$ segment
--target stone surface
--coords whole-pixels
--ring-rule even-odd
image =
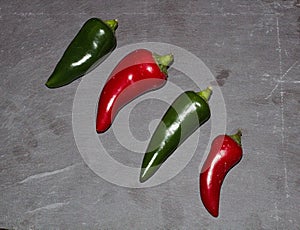
[[[76,1],[17,0],[0,2],[1,41],[0,116],[0,227],[12,229],[298,229],[300,225],[299,211],[300,207],[300,157],[299,153],[300,49],[299,43],[300,25],[299,10],[292,0],[284,1],[261,0],[253,1],[230,0],[216,1],[120,1],[96,0]],[[48,90],[44,84],[67,45],[85,21],[93,16],[105,19],[118,18],[120,25],[117,31],[118,46],[141,42],[163,42],[179,46],[191,52],[204,61],[216,78],[212,84],[220,86],[226,103],[227,115],[227,129],[229,133],[240,127],[243,131],[243,142],[244,156],[240,164],[229,173],[222,187],[220,210],[220,217],[214,220],[200,203],[198,181],[199,166],[205,149],[200,143],[192,159],[183,171],[167,182],[156,187],[139,189],[122,187],[110,183],[97,176],[84,162],[76,146],[72,130],[72,103],[80,80],[58,90]],[[166,104],[154,104],[155,114],[151,117],[151,107],[142,104],[134,110],[140,114],[135,118],[131,117],[133,136],[146,141],[150,134],[144,118],[147,122],[162,115]],[[119,152],[121,148],[114,144],[113,131],[101,136],[113,157],[124,164],[137,166],[143,157],[124,150],[123,156]],[[170,68],[171,81],[187,88],[195,86],[187,80],[180,81],[180,74]],[[203,127],[201,134],[206,141],[205,132],[209,132],[209,127]]]

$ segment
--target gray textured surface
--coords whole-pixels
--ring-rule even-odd
[[[0,227],[19,229],[201,229],[299,229],[300,224],[299,211],[300,207],[299,110],[300,56],[299,37],[300,9],[293,5],[294,1],[257,0],[253,1],[232,0],[214,1],[114,1],[88,0],[84,1],[38,0],[7,1],[1,0],[0,5],[1,38],[0,121]],[[222,189],[220,217],[216,220],[208,214],[200,202],[198,187],[198,169],[202,155],[200,146],[189,165],[173,179],[157,187],[144,189],[132,189],[115,186],[95,175],[84,163],[76,147],[72,131],[72,103],[79,81],[58,90],[52,91],[43,86],[45,82],[70,40],[86,20],[93,16],[97,16],[105,19],[118,18],[120,23],[117,33],[119,46],[139,42],[153,41],[170,43],[185,48],[203,60],[216,77],[222,88],[228,114],[227,121],[228,133],[239,127],[243,128],[244,158],[226,179]],[[156,116],[164,112],[164,105],[156,105]],[[133,125],[133,132],[140,133],[139,127],[148,132],[146,127]],[[118,148],[111,148],[112,154],[117,156]],[[143,116],[138,116],[137,123],[143,124]],[[151,108],[140,109],[148,114]],[[148,138],[146,134],[141,134],[140,138]],[[109,141],[109,132],[105,138]],[[133,163],[124,158],[128,164]]]

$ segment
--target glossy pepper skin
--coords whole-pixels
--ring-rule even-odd
[[[208,100],[211,94],[211,89],[210,87],[205,90],[198,93],[191,91],[187,91],[178,96],[171,105],[162,118],[152,136],[143,159],[140,176],[140,182],[143,183],[153,176],[159,168],[176,149],[182,143],[195,131],[210,118],[210,109],[208,104]]]
[[[173,61],[173,55],[169,54],[170,55],[161,56],[154,54],[148,50],[144,49],[139,49],[130,53],[119,62],[110,75],[104,87],[103,88],[99,98],[96,122],[96,130],[99,134],[105,132],[111,125],[115,117],[120,109],[135,98],[148,91],[160,88],[167,82],[167,70],[169,66]]]
[[[200,193],[202,202],[210,214],[215,217],[218,217],[219,213],[219,208],[220,192],[223,180],[230,169],[234,166],[240,161],[242,157],[241,136],[242,134],[240,130],[234,135],[220,135],[215,138],[212,143],[210,151],[200,173]]]
[[[77,34],[71,42],[65,51],[45,85],[49,88],[56,88],[64,86],[81,77],[94,68],[104,60],[115,48],[117,44],[115,33],[115,29],[117,28],[118,24],[117,20],[111,20],[103,21],[98,18],[92,18],[85,22],[85,23]]]

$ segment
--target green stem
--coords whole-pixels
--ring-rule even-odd
[[[163,56],[153,53],[153,57],[155,60],[160,69],[163,73],[167,74],[167,70],[171,64],[172,64],[174,60],[174,56],[171,54],[163,55]]]
[[[118,25],[118,20],[116,19],[112,19],[114,20],[107,20],[103,21],[113,30],[114,33],[116,29],[117,29]]]
[[[204,90],[197,93],[197,94],[207,101],[210,99],[212,92],[212,87],[210,86],[208,87]]]
[[[242,132],[239,128],[237,132],[237,133],[232,135],[228,135],[240,146],[241,146],[241,140]]]

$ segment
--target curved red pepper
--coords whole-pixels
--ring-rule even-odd
[[[167,68],[173,60],[173,55],[169,55],[161,56],[154,54],[148,50],[144,49],[139,49],[130,53],[122,59],[114,69],[110,75],[102,91],[99,99],[96,126],[96,131],[99,133],[105,132],[110,126],[116,115],[121,108],[135,98],[148,91],[160,88],[164,85],[167,79]]]
[[[222,183],[226,175],[230,169],[240,161],[242,157],[241,138],[242,134],[240,130],[234,135],[229,136],[227,135],[220,135],[216,137],[213,141],[211,145],[211,149],[205,162],[202,168],[200,175],[200,191],[201,199],[205,207],[212,216],[217,217],[219,213],[219,208],[220,192]]]

